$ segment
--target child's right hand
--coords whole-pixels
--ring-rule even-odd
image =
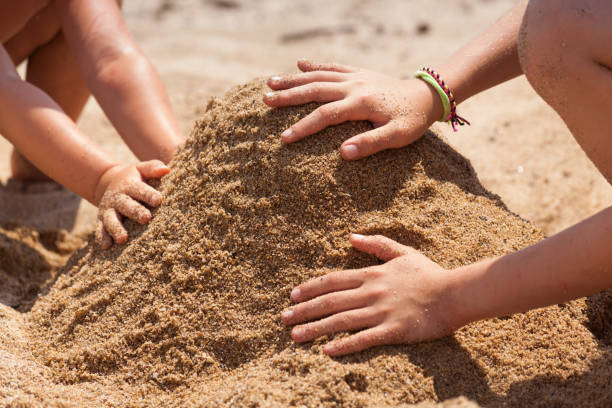
[[[273,77],[268,80],[269,87],[275,91],[264,95],[264,102],[271,107],[291,106],[314,102],[326,103],[292,126],[281,135],[284,141],[289,143],[298,141],[327,127],[348,121],[367,120],[373,124],[375,129],[355,136],[345,141],[340,148],[341,156],[347,160],[359,159],[385,149],[403,147],[417,140],[443,113],[443,107],[439,97],[431,87],[421,80],[399,80],[370,71],[337,64],[319,64],[304,60],[298,60],[298,66],[302,73],[280,77]]]
[[[122,216],[125,216],[141,224],[147,223],[151,218],[151,212],[141,203],[145,203],[151,207],[158,207],[162,201],[162,194],[145,182],[149,179],[158,179],[169,173],[170,169],[162,162],[157,159],[132,165],[122,166],[118,165],[111,168],[102,175],[96,189],[96,203],[99,208],[96,232],[96,242],[106,250],[112,246],[113,240],[121,245],[127,241],[128,235],[122,223]]]

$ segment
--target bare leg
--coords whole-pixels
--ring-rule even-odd
[[[72,54],[59,28],[60,25],[51,4],[40,12],[28,22],[24,29],[7,42],[6,49],[16,63],[28,57],[26,80],[44,91],[75,121],[80,115],[90,94],[88,89],[82,79]],[[32,165],[18,151],[14,149],[11,156],[11,167],[13,179],[26,181],[45,181],[50,179]]]
[[[612,40],[612,3],[608,0],[531,0],[525,14],[519,41],[519,53],[523,70],[532,86],[539,94],[563,119],[577,141],[607,180],[612,183],[612,48],[610,44]]]

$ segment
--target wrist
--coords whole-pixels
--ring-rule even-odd
[[[445,300],[445,310],[448,310],[446,324],[454,331],[465,325],[485,318],[492,317],[491,305],[487,305],[486,296],[482,283],[485,268],[483,263],[477,263],[446,271],[449,275],[446,283]]]
[[[110,183],[114,174],[115,174],[119,171],[121,167],[117,162],[111,165],[102,170],[96,182],[92,196],[90,200],[94,205],[99,206],[100,202]]]
[[[444,112],[444,107],[441,99],[435,89],[425,82],[419,79],[414,78],[407,80],[407,86],[417,91],[417,98],[421,103],[421,104],[427,125],[429,127],[441,118]]]

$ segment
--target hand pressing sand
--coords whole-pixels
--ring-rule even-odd
[[[419,80],[403,81],[363,69],[333,63],[323,64],[300,60],[297,67],[304,73],[287,76],[276,76],[269,79],[268,84],[275,92],[265,93],[264,100],[271,107],[288,106],[311,102],[330,102],[319,107],[309,115],[293,125],[281,134],[284,141],[291,143],[301,140],[329,126],[352,120],[369,120],[375,128],[344,141],[340,149],[343,158],[347,160],[356,160],[386,149],[405,146],[417,140],[442,114],[442,104],[435,91]]]
[[[151,220],[151,212],[140,203],[145,203],[152,207],[158,207],[162,201],[162,195],[156,190],[145,182],[147,180],[158,179],[168,174],[170,170],[164,163],[158,160],[153,160],[134,165],[113,167],[104,173],[96,188],[96,202],[99,208],[98,219],[96,230],[96,242],[105,249],[111,248],[113,240],[120,244],[124,244],[128,238],[127,232],[122,224],[121,217],[125,216],[141,224],[145,224]]]

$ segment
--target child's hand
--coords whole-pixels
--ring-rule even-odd
[[[299,105],[311,102],[321,102],[326,103],[286,130],[281,136],[285,142],[296,142],[329,126],[355,120],[368,120],[374,125],[375,129],[353,137],[344,142],[340,149],[342,157],[347,160],[359,159],[385,149],[403,147],[415,141],[444,113],[440,99],[432,88],[420,80],[399,80],[369,71],[336,64],[317,64],[301,59],[297,65],[303,73],[281,77],[273,77],[268,80],[268,85],[276,92],[269,92],[264,97],[264,102],[271,107]]]
[[[113,240],[121,245],[127,241],[128,235],[121,221],[123,215],[141,224],[147,223],[151,218],[151,213],[141,202],[153,207],[158,207],[162,201],[162,195],[144,181],[148,179],[158,179],[167,174],[170,170],[165,164],[158,160],[152,160],[134,165],[124,166],[114,166],[104,173],[100,180],[96,189],[96,196],[99,208],[96,232],[96,241],[105,249],[111,248]]]
[[[387,263],[382,265],[356,270],[350,270],[332,273],[312,280],[297,287],[291,293],[292,300],[298,304],[284,311],[281,316],[283,323],[289,325],[307,322],[292,329],[291,336],[296,342],[306,342],[323,335],[346,331],[363,330],[348,337],[326,344],[323,352],[335,356],[357,352],[377,345],[409,343],[442,337],[460,326],[451,320],[452,310],[449,306],[449,273],[416,250],[381,236],[352,235],[350,239],[355,248],[374,255]]]

